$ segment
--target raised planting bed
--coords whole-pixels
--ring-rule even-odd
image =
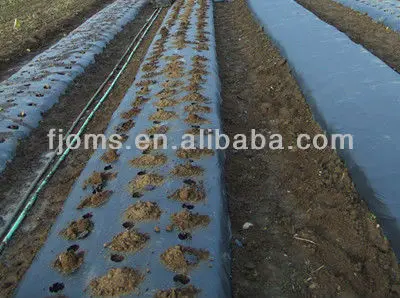
[[[359,45],[354,43],[344,34],[317,18],[310,12],[292,0],[274,0],[270,1],[250,0],[249,5],[265,31],[275,42],[288,61],[313,111],[315,118],[328,133],[353,134],[354,149],[338,150],[339,155],[344,159],[357,189],[361,196],[368,204],[371,210],[376,214],[398,257],[400,256],[400,187],[396,180],[400,170],[400,160],[397,148],[400,148],[400,135],[397,131],[400,124],[398,113],[400,109],[400,76],[383,62]]]
[[[148,52],[135,81],[111,119],[106,135],[121,134],[124,140],[123,148],[118,150],[99,149],[95,152],[73,187],[63,209],[52,229],[44,246],[38,254],[16,292],[16,297],[43,296],[55,293],[70,297],[101,296],[210,297],[230,297],[230,229],[221,175],[223,160],[218,151],[203,149],[183,150],[180,146],[182,136],[188,131],[196,133],[202,128],[220,129],[219,111],[220,99],[214,36],[213,9],[211,1],[178,0],[171,8]],[[168,136],[168,149],[157,149],[152,146],[145,150],[136,149],[135,138],[138,134],[147,132],[151,136],[163,132]]]
[[[47,50],[37,56],[8,79],[0,83],[0,172],[4,170],[8,161],[12,159],[19,139],[27,136],[33,128],[38,126],[43,114],[53,106],[77,76],[84,72],[85,68],[94,61],[95,55],[103,51],[106,46],[127,23],[133,20],[148,1],[144,0],[117,0],[93,16],[80,26]]]

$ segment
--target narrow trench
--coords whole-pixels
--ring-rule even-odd
[[[313,296],[317,297],[336,296],[354,297],[363,296],[385,297],[392,296],[397,298],[399,269],[394,255],[377,224],[355,190],[345,167],[333,150],[324,150],[235,150],[231,148],[226,151],[225,177],[232,227],[232,284],[234,297],[248,297],[249,292],[254,297],[296,297]],[[323,132],[313,119],[312,114],[286,62],[253,18],[244,0],[237,0],[231,2],[215,3],[215,18],[217,51],[222,89],[222,112],[223,129],[231,138],[238,133],[245,134],[249,139],[251,128],[268,137],[272,133],[282,134],[285,146],[293,144],[297,135],[303,132],[312,136]],[[254,225],[244,230],[243,225],[248,222]]]

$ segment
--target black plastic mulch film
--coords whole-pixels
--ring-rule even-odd
[[[179,151],[182,137],[187,132],[198,133],[199,128],[219,129],[221,125],[219,116],[220,92],[215,46],[212,2],[205,0],[178,0],[170,9],[149,50],[135,81],[126,94],[121,104],[113,116],[106,133],[107,136],[117,133],[127,136],[122,148],[116,152],[100,149],[95,152],[75,184],[43,247],[37,255],[16,292],[16,297],[44,297],[50,295],[64,295],[68,297],[124,295],[134,297],[167,297],[182,294],[204,297],[230,297],[230,255],[229,250],[230,234],[229,221],[222,180],[223,157],[221,153],[210,150]],[[150,134],[166,132],[168,149],[153,149],[142,151],[135,147],[135,136],[146,131]],[[71,222],[85,218],[86,230],[71,229],[67,236],[75,240],[68,240],[61,233]],[[65,270],[73,273],[61,273],[60,268]]]

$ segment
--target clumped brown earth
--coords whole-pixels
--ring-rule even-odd
[[[112,191],[107,190],[105,191],[97,192],[94,194],[90,195],[83,199],[77,207],[77,209],[90,208],[94,208],[99,207],[106,203],[111,195]]]
[[[180,158],[185,159],[200,159],[203,157],[209,156],[213,156],[214,155],[214,151],[211,149],[204,148],[204,149],[197,148],[195,149],[185,149],[181,148],[176,151],[176,155]]]
[[[185,111],[187,112],[196,113],[209,113],[211,112],[211,108],[206,106],[204,106],[197,104],[193,104],[185,107]]]
[[[96,278],[90,282],[89,286],[91,294],[94,296],[111,297],[117,296],[126,295],[134,291],[138,285],[142,282],[144,276],[136,270],[128,267],[124,267],[122,268],[114,268],[109,270],[106,275]]]
[[[137,175],[129,184],[129,189],[131,193],[140,192],[148,190],[150,190],[154,187],[162,185],[164,182],[164,178],[161,176],[157,174],[145,174],[141,175]]]
[[[205,200],[205,193],[203,185],[198,185],[195,183],[188,185],[184,185],[184,186],[177,190],[171,195],[168,198],[183,202],[197,203]]]
[[[149,240],[149,236],[145,234],[137,232],[136,230],[128,230],[121,233],[113,237],[112,241],[103,245],[106,247],[114,251],[119,252],[132,252],[130,253],[136,252],[144,248],[145,244]]]
[[[146,154],[141,156],[130,161],[131,165],[136,167],[145,168],[153,167],[162,165],[166,163],[167,159],[166,155],[162,154],[150,155],[152,154]]]
[[[323,297],[399,297],[399,270],[396,258],[376,221],[354,188],[346,168],[333,150],[244,150],[238,151],[230,148],[226,150],[225,175],[233,235],[232,248],[232,280],[234,297]],[[223,129],[232,139],[235,134],[244,133],[250,140],[250,130],[254,129],[268,137],[268,132],[282,134],[286,146],[291,145],[299,133],[315,135],[323,132],[313,119],[312,114],[285,60],[255,21],[243,0],[236,0],[231,2],[215,3],[215,22],[220,75],[222,82],[222,111]],[[248,222],[254,224],[247,229],[242,227]]]
[[[197,296],[200,292],[201,291],[193,286],[194,285],[190,285],[180,288],[176,288],[158,291],[155,295],[155,298],[193,298]]]
[[[102,155],[101,160],[105,162],[106,163],[112,163],[118,160],[119,158],[119,154],[118,156],[117,150],[113,149],[109,149]]]
[[[205,260],[209,257],[208,251],[204,250],[194,249],[194,248],[178,245],[168,249],[163,253],[161,255],[161,260],[166,267],[170,270],[180,273],[187,273],[191,269],[197,265],[198,265],[200,261]]]
[[[81,239],[85,238],[90,234],[94,227],[94,225],[93,221],[89,218],[82,218],[75,221],[73,221],[64,229],[60,232],[61,236],[68,240],[74,240]]]
[[[171,217],[171,222],[172,220],[173,225],[180,229],[181,231],[190,230],[203,226],[207,226],[208,225],[210,221],[210,217],[207,215],[201,215],[197,213],[193,213],[187,210],[185,210],[178,213],[174,213]]]
[[[176,112],[172,111],[167,111],[160,109],[149,117],[149,120],[156,121],[164,121],[172,119],[176,119],[177,117],[177,116]]]
[[[203,117],[198,115],[198,114],[193,113],[189,113],[189,114],[185,120],[185,122],[192,124],[200,124],[211,123],[208,120]]]
[[[153,202],[145,202],[139,201],[129,207],[128,207],[123,216],[126,220],[133,221],[137,221],[158,220],[160,217],[162,212],[157,203]]]
[[[138,15],[135,20],[125,26],[124,30],[119,33],[114,40],[110,42],[104,52],[96,57],[96,62],[87,68],[84,75],[76,79],[66,93],[52,109],[47,112],[38,128],[33,130],[30,137],[21,141],[16,151],[16,156],[13,161],[2,174],[0,178],[0,209],[8,210],[9,206],[15,204],[17,198],[21,197],[16,191],[25,187],[34,177],[36,171],[42,160],[42,153],[48,151],[48,141],[47,134],[50,129],[56,127],[67,131],[72,122],[86,104],[88,100],[113,68],[125,50],[127,46],[153,12],[153,7],[147,5]],[[10,297],[22,276],[30,265],[35,255],[46,239],[52,224],[61,210],[73,184],[93,153],[93,150],[85,150],[81,148],[70,153],[48,184],[41,193],[37,202],[0,257],[0,297]],[[99,134],[104,133],[114,112],[128,89],[132,84],[146,52],[167,11],[164,9],[143,41],[125,72],[120,78],[119,82],[87,127],[86,134]],[[135,102],[145,103],[148,99],[141,97],[136,97]],[[29,237],[25,236],[29,233]]]
[[[84,254],[83,252],[79,252],[77,253],[71,250],[64,252],[57,256],[56,260],[54,262],[54,268],[64,274],[70,274],[79,269],[79,268],[82,264],[84,260]]]
[[[309,10],[321,19],[335,27],[339,30],[343,32],[355,42],[363,46],[372,53],[394,69],[400,73],[400,34],[381,23],[376,22],[366,14],[361,13],[334,1],[330,0],[295,0]]]
[[[186,102],[184,101],[191,102],[205,103],[209,101],[207,98],[200,94],[195,92],[194,92],[185,96],[180,100],[184,102]]]
[[[108,172],[98,172],[94,171],[91,176],[84,181],[83,188],[84,189],[88,188],[89,186],[93,188],[96,188],[100,186],[104,186],[104,185],[106,182],[115,178],[117,174],[116,173]]]
[[[197,176],[201,175],[204,171],[204,169],[199,166],[196,166],[189,163],[186,163],[182,165],[177,165],[172,171],[171,173],[174,175],[181,177],[188,177]]]
[[[160,134],[166,134],[168,131],[168,126],[164,125],[155,125],[148,129],[146,129],[146,133],[149,135]]]

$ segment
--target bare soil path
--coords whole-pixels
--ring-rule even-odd
[[[328,149],[323,151],[280,150],[236,151],[231,148],[226,151],[225,177],[228,191],[233,234],[232,248],[233,264],[233,297],[343,297],[400,297],[400,292],[398,264],[389,244],[375,220],[355,190],[345,167],[335,152]],[[287,146],[300,133],[314,135],[323,132],[313,119],[311,112],[286,62],[252,17],[244,0],[236,0],[231,2],[215,4],[215,14],[217,46],[222,84],[222,113],[224,132],[231,136],[238,133],[249,135],[252,128],[265,135],[272,133],[282,133]],[[255,225],[244,231],[242,227],[247,221]]]
[[[295,0],[309,10],[322,20],[335,27],[347,35],[352,40],[356,43],[360,44],[395,70],[400,73],[400,33],[394,31],[382,24],[376,22],[367,15],[361,13],[334,1],[330,0]]]

